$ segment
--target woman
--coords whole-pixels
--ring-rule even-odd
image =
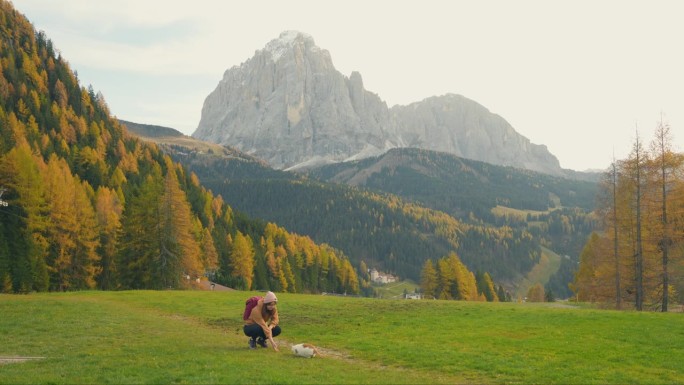
[[[245,320],[245,324],[243,329],[245,334],[250,337],[249,344],[250,349],[255,349],[257,345],[263,347],[267,347],[266,340],[270,341],[271,345],[275,351],[279,351],[278,347],[273,338],[277,336],[281,333],[281,329],[278,323],[279,321],[277,307],[277,297],[273,292],[269,291],[264,298],[259,300],[256,305],[251,311],[249,317]]]

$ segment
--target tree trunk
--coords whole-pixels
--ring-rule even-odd
[[[615,280],[616,294],[616,308],[621,310],[621,295],[620,272],[618,249],[618,235],[617,212],[617,175],[616,164],[617,163],[613,162],[613,219],[614,245],[614,251]]]
[[[641,206],[641,148],[638,136],[637,136],[635,147],[636,163],[636,235],[635,272],[636,298],[636,311],[643,311],[644,292],[643,287],[643,256],[642,233]]]

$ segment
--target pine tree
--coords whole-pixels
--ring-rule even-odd
[[[487,272],[483,273],[479,272],[475,275],[478,291],[478,293],[483,294],[487,302],[498,302],[499,300],[497,293],[495,289],[494,284],[490,276]]]
[[[154,261],[161,251],[160,218],[160,209],[159,204],[161,200],[163,188],[161,171],[157,166],[145,179],[137,192],[127,199],[126,209],[123,214],[120,248],[116,261],[118,269],[118,280],[122,288],[133,289],[153,289],[170,288],[161,282],[155,274]]]
[[[204,273],[201,262],[201,251],[193,231],[192,213],[184,192],[180,188],[174,167],[169,161],[167,173],[164,180],[164,186],[159,213],[160,243],[160,250],[155,259],[155,265],[159,279],[164,287],[189,287],[195,279],[201,277]]]

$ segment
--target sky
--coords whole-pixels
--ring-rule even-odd
[[[681,53],[684,30],[684,1],[678,0],[343,0],[192,0],[11,0],[17,10],[30,19],[37,31],[43,31],[81,80],[81,85],[102,93],[112,114],[123,120],[172,127],[190,136],[196,130],[205,98],[215,89],[227,69],[245,62],[283,31],[295,30],[311,34],[317,46],[330,52],[335,68],[347,77],[354,71],[361,73],[365,89],[376,94],[390,106],[405,105],[449,93],[464,95],[506,119],[516,131],[534,143],[546,145],[565,169],[582,170],[607,168],[614,159],[626,159],[637,138],[646,145],[653,139],[656,126],[662,121],[670,126],[675,151],[684,151],[684,57]]]

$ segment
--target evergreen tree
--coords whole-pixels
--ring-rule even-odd
[[[160,251],[156,258],[155,265],[158,269],[159,277],[164,287],[189,287],[194,280],[202,276],[204,272],[201,261],[201,250],[193,230],[193,219],[191,210],[185,194],[180,188],[174,166],[169,163],[165,178],[160,210]],[[181,281],[182,276],[187,278]]]
[[[98,277],[98,288],[105,290],[113,289],[117,288],[117,267],[115,262],[117,250],[119,246],[118,236],[121,229],[121,218],[123,211],[123,206],[116,192],[106,187],[100,187],[97,192],[96,199],[96,210],[98,223],[100,231],[100,239],[98,252],[101,258],[100,263],[101,271]]]
[[[163,186],[162,182],[161,171],[158,167],[146,177],[139,190],[127,199],[127,203],[122,222],[121,247],[117,257],[117,261],[119,281],[123,288],[134,289],[155,289],[168,288],[154,274],[154,261],[161,251],[160,218],[160,210],[159,203],[161,199]]]

